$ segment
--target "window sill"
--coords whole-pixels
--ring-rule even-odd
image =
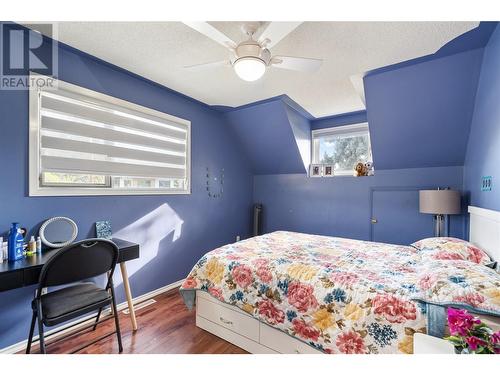
[[[343,177],[362,178],[370,177],[374,177],[374,175],[364,176],[355,176],[352,174],[336,174],[338,175],[328,176],[312,176],[308,175],[307,177],[311,178],[326,179]]]
[[[191,190],[168,190],[168,191],[156,189],[140,190],[141,189],[133,190],[107,189],[97,188],[58,188],[48,187],[44,188],[40,187],[34,189],[30,189],[29,196],[121,196],[140,195],[144,196],[149,195],[191,195]]]

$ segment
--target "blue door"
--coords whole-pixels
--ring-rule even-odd
[[[420,239],[433,236],[433,220],[432,215],[422,214],[419,213],[419,189],[414,189],[392,190],[388,189],[372,190],[372,197],[371,240],[378,242],[390,243],[408,245]]]

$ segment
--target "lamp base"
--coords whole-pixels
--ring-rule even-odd
[[[435,225],[435,237],[440,237],[444,236],[444,225],[445,219],[443,214],[436,214],[438,215],[434,215]]]

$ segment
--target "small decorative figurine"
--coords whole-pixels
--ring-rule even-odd
[[[366,171],[365,166],[362,162],[358,162],[355,166],[354,168],[355,174],[353,174],[357,177],[364,176],[366,176]]]
[[[365,162],[364,165],[366,171],[366,175],[368,176],[372,176],[374,175],[374,171],[373,164],[372,162]]]
[[[354,176],[358,177],[363,176],[372,176],[374,175],[373,164],[372,162],[368,162],[362,163],[364,162],[359,162],[355,165],[354,170]]]

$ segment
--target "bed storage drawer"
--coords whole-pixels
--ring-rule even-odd
[[[260,343],[272,349],[284,354],[321,354],[321,352],[315,349],[309,345],[283,333],[283,332],[262,323],[260,327]]]
[[[224,304],[204,298],[198,295],[197,302],[197,314],[202,317],[210,321],[257,342],[259,341],[259,321],[251,317],[237,311],[233,307],[224,305]]]

